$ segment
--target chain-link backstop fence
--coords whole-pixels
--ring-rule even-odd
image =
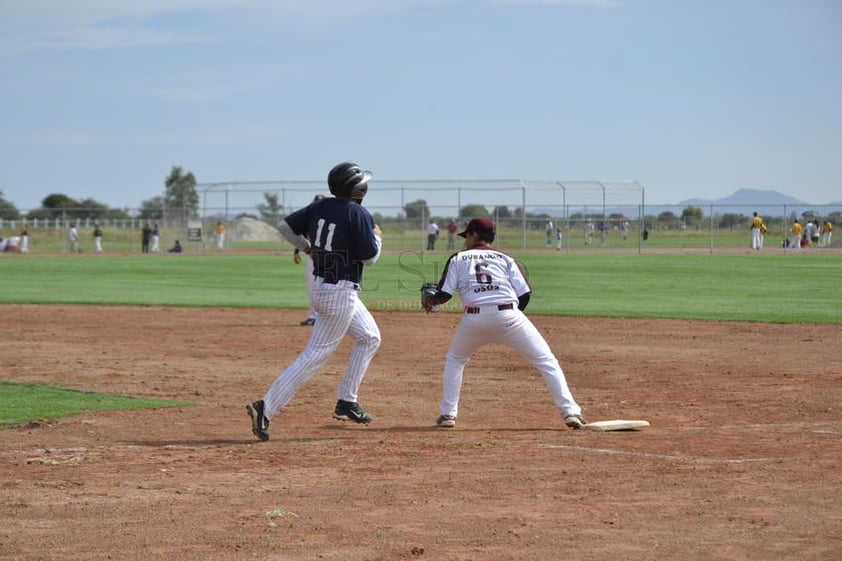
[[[791,224],[797,219],[804,227],[810,222],[816,223],[820,239],[809,246],[833,248],[840,242],[823,243],[822,229],[827,221],[833,224],[842,222],[842,209],[828,205],[667,205],[647,203],[644,186],[634,181],[551,181],[512,179],[481,180],[373,180],[364,203],[384,232],[386,251],[428,250],[428,226],[432,221],[441,230],[433,251],[447,251],[461,245],[447,230],[460,229],[474,216],[488,216],[498,223],[498,247],[523,250],[590,251],[626,251],[681,250],[712,251],[750,248],[749,224],[753,211],[761,214],[767,227],[765,247],[787,249],[785,240],[791,240]],[[282,217],[310,203],[316,194],[329,194],[324,181],[272,181],[264,182],[232,182],[197,185],[199,207],[190,211],[176,208],[163,209],[155,219],[143,218],[141,209],[128,209],[121,218],[99,216],[84,209],[67,209],[59,215],[41,219],[29,218],[0,220],[0,237],[12,242],[24,224],[28,224],[31,251],[60,252],[69,249],[68,229],[75,225],[80,237],[80,248],[93,247],[92,233],[96,223],[102,228],[105,248],[112,251],[140,251],[141,231],[146,222],[159,226],[162,251],[179,239],[189,251],[215,252],[215,228],[219,224],[225,225],[224,251],[289,251],[274,229]],[[198,227],[202,238],[194,237]]]

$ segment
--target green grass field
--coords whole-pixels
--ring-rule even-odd
[[[595,253],[573,254],[541,251],[523,254],[521,262],[534,290],[528,314],[593,317],[664,318],[809,324],[842,323],[842,256],[818,253],[790,254],[669,254]],[[214,253],[205,255],[3,256],[0,260],[0,276],[3,280],[0,304],[47,304],[307,308],[307,298],[303,265],[294,265],[289,254],[243,255]],[[71,415],[82,411],[177,406],[183,403],[112,396],[0,382],[0,400],[3,404],[0,425]],[[400,310],[420,312],[418,289],[423,282],[439,279],[448,254],[406,251],[382,256],[379,262],[366,270],[361,296],[372,311]],[[459,313],[458,296],[444,310]]]
[[[519,257],[534,289],[529,314],[572,316],[728,320],[789,323],[842,323],[842,256],[808,251],[803,254],[673,254],[532,252]],[[244,255],[212,253],[207,255],[39,256],[0,257],[0,276],[3,280],[0,304],[75,304],[307,308],[303,265],[294,265],[289,254]],[[362,297],[372,310],[417,310],[421,282],[438,280],[447,257],[447,252],[425,253],[407,251],[387,254],[365,272]],[[459,310],[457,297],[445,310]]]
[[[184,406],[189,404],[184,402],[134,397],[127,397],[105,394],[67,390],[48,386],[25,384],[18,384],[0,381],[0,403],[4,404],[0,412],[0,427],[13,424],[44,419],[52,419],[75,415],[83,411],[107,411],[133,409],[143,409]]]

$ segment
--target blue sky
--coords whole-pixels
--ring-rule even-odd
[[[0,192],[20,209],[37,208],[45,196],[59,192],[80,199],[91,197],[112,207],[133,207],[163,192],[163,181],[174,164],[194,173],[200,182],[322,179],[336,162],[354,159],[383,179],[521,178],[543,180],[635,180],[645,186],[647,202],[671,204],[694,197],[716,199],[742,188],[778,191],[818,205],[842,199],[842,1],[833,0],[387,0],[0,0]]]

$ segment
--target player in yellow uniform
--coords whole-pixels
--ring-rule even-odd
[[[225,225],[221,222],[217,222],[217,224],[215,227],[215,238],[216,246],[218,250],[222,250],[224,247],[224,241],[226,229]]]
[[[756,211],[753,215],[751,227],[752,243],[752,249],[757,250],[762,249],[763,241],[762,233],[763,221]]]
[[[803,232],[803,228],[796,218],[791,226],[792,240],[789,247],[796,249],[800,249],[801,245],[801,240]]]
[[[829,220],[825,220],[822,225],[821,234],[821,247],[830,247],[831,243],[833,225]]]

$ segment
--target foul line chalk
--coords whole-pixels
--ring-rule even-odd
[[[613,455],[628,456],[690,463],[711,464],[736,464],[766,462],[777,461],[778,459],[772,458],[721,459],[700,458],[676,456],[650,453],[625,451],[609,449],[584,447],[564,445],[542,445],[543,447],[555,449],[564,449],[574,451]]]

